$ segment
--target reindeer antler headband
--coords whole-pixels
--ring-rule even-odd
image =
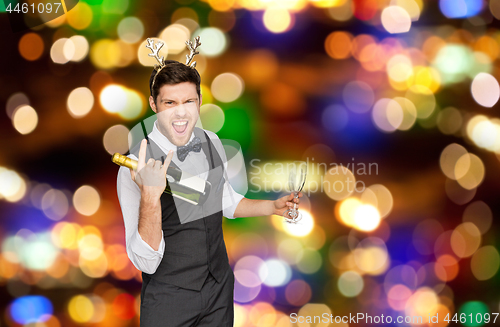
[[[156,72],[152,82],[151,89],[153,89],[156,78],[160,71],[167,66],[164,61],[164,56],[159,57],[159,52],[164,44],[161,40],[155,45],[152,39],[148,38],[146,48],[148,48],[153,52],[147,55],[153,57],[158,61],[158,65],[154,65]],[[190,51],[190,55],[186,55],[186,65],[190,66],[190,68],[195,69],[196,65],[196,61],[191,62],[196,54],[199,54],[199,52],[195,50],[201,45],[200,40],[200,36],[196,36],[194,46],[191,40],[186,40],[186,45]]]

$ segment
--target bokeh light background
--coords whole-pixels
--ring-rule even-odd
[[[160,1],[86,0],[59,18],[27,31],[11,34],[4,6],[0,3],[1,40],[0,201],[0,326],[138,326],[141,277],[126,255],[123,223],[116,193],[117,167],[109,161],[112,152],[128,153],[128,130],[153,113],[148,106],[148,79],[154,59],[147,56],[146,37],[164,39],[163,56],[185,62],[185,40],[201,35],[201,54],[195,57],[201,77],[204,103],[200,116],[204,127],[241,144],[250,185],[246,197],[276,199],[285,190],[268,188],[283,178],[279,166],[294,160],[309,160],[309,174],[301,209],[305,216],[300,226],[284,225],[279,216],[223,220],[229,259],[235,273],[235,326],[328,326],[323,323],[290,324],[288,315],[293,312],[303,315],[366,313],[373,315],[414,315],[500,312],[499,244],[500,126],[499,112],[500,0],[316,0],[268,1],[256,0]],[[363,192],[340,188],[350,182]]]

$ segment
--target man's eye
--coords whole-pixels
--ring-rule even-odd
[[[172,102],[170,101],[164,103],[168,104],[172,104]]]
[[[189,100],[186,102],[193,102],[193,100]]]

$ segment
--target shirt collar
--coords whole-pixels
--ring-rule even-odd
[[[172,150],[176,151],[177,150],[177,146],[170,142],[170,141],[162,132],[161,133],[157,127],[158,120],[156,120],[153,125],[153,129],[151,133],[149,135],[153,140],[154,142],[168,150]],[[188,142],[186,144],[192,141],[194,137],[194,131],[193,131]]]

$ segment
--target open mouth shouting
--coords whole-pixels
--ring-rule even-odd
[[[188,125],[188,121],[186,120],[177,120],[172,123],[173,128],[175,132],[179,135],[183,135],[186,133]]]

